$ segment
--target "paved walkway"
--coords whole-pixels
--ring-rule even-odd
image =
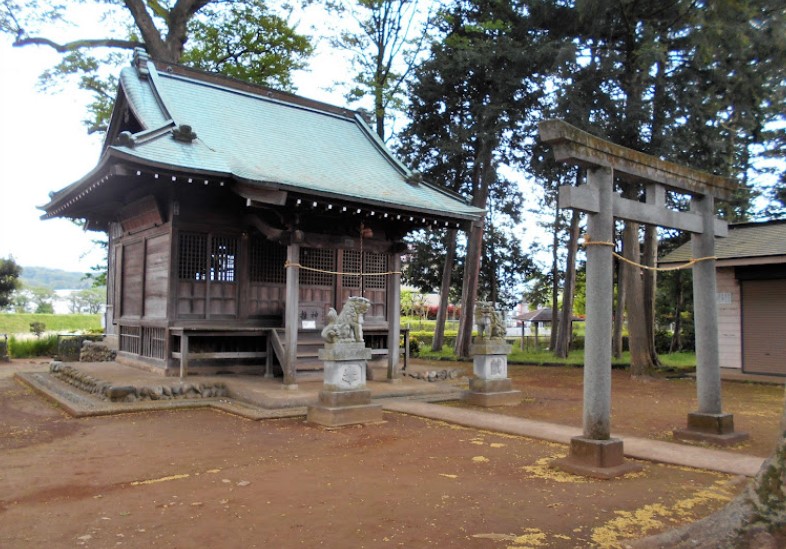
[[[252,419],[305,416],[309,405],[316,404],[322,385],[322,380],[303,381],[293,390],[285,389],[279,379],[268,379],[258,376],[188,376],[185,382],[115,363],[69,363],[84,373],[117,386],[145,386],[214,383],[218,380],[226,386],[228,396],[196,399],[143,400],[135,402],[111,402],[99,399],[62,382],[40,368],[36,372],[20,373],[16,377],[44,395],[54,400],[75,416],[101,415],[175,408],[211,407]],[[579,428],[510,416],[482,410],[441,406],[433,402],[459,399],[466,386],[466,380],[435,383],[405,378],[397,383],[368,381],[367,386],[374,400],[382,404],[385,411],[409,414],[475,428],[567,444],[571,438],[582,434]],[[625,455],[631,458],[684,466],[752,477],[756,475],[764,460],[759,457],[689,445],[616,435],[623,440]]]
[[[528,437],[560,443],[569,444],[572,437],[582,435],[581,429],[577,428],[488,412],[480,412],[473,410],[405,400],[384,401],[384,409],[443,421],[469,427]],[[694,446],[633,437],[618,437],[623,439],[624,452],[627,457],[684,466],[752,477],[756,475],[765,459],[759,457]]]

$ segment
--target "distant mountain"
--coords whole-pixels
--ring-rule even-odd
[[[20,279],[24,285],[32,287],[45,287],[53,290],[74,289],[85,289],[91,287],[91,280],[84,280],[85,273],[64,271],[64,270],[41,267],[31,267],[23,266]]]

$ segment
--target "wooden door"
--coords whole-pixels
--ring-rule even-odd
[[[777,280],[747,280],[741,282],[743,371],[747,373],[779,375],[786,375],[786,279]]]

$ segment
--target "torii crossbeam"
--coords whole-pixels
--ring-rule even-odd
[[[698,411],[688,414],[688,428],[675,431],[675,437],[730,445],[748,437],[745,433],[734,433],[733,416],[722,412],[719,359],[714,248],[715,237],[727,236],[727,223],[715,217],[715,199],[730,199],[738,186],[733,180],[684,167],[601,139],[560,120],[545,120],[538,125],[541,141],[552,145],[556,161],[567,162],[587,168],[587,184],[579,187],[560,187],[559,206],[587,212],[588,237],[599,245],[587,246],[587,305],[584,370],[583,435],[571,440],[570,455],[557,465],[571,472],[608,479],[624,474],[637,467],[625,461],[622,440],[611,438],[610,422],[611,402],[611,351],[613,284],[612,241],[615,218],[691,232],[694,258],[704,258],[693,265],[694,309],[696,340]],[[644,183],[646,191],[646,202],[624,199],[613,190],[615,179],[625,183]],[[691,196],[691,212],[681,212],[666,208],[665,195],[667,188]]]

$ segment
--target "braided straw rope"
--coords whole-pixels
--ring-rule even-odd
[[[402,274],[402,271],[391,271],[375,273],[353,272],[342,272],[332,271],[309,267],[304,266],[297,262],[292,262],[286,261],[284,265],[285,268],[292,267],[297,267],[304,270],[334,275],[355,276],[379,276],[395,274]]]
[[[716,260],[717,256],[710,256],[698,258],[694,258],[683,264],[667,267],[657,267],[644,265],[626,258],[612,250],[612,255],[622,262],[629,264],[635,267],[658,272],[664,272],[673,271],[690,268],[694,265],[700,262],[710,260]],[[585,235],[583,245],[585,248],[593,245],[598,246],[603,246],[614,247],[614,243],[606,241],[592,241],[590,235]]]

